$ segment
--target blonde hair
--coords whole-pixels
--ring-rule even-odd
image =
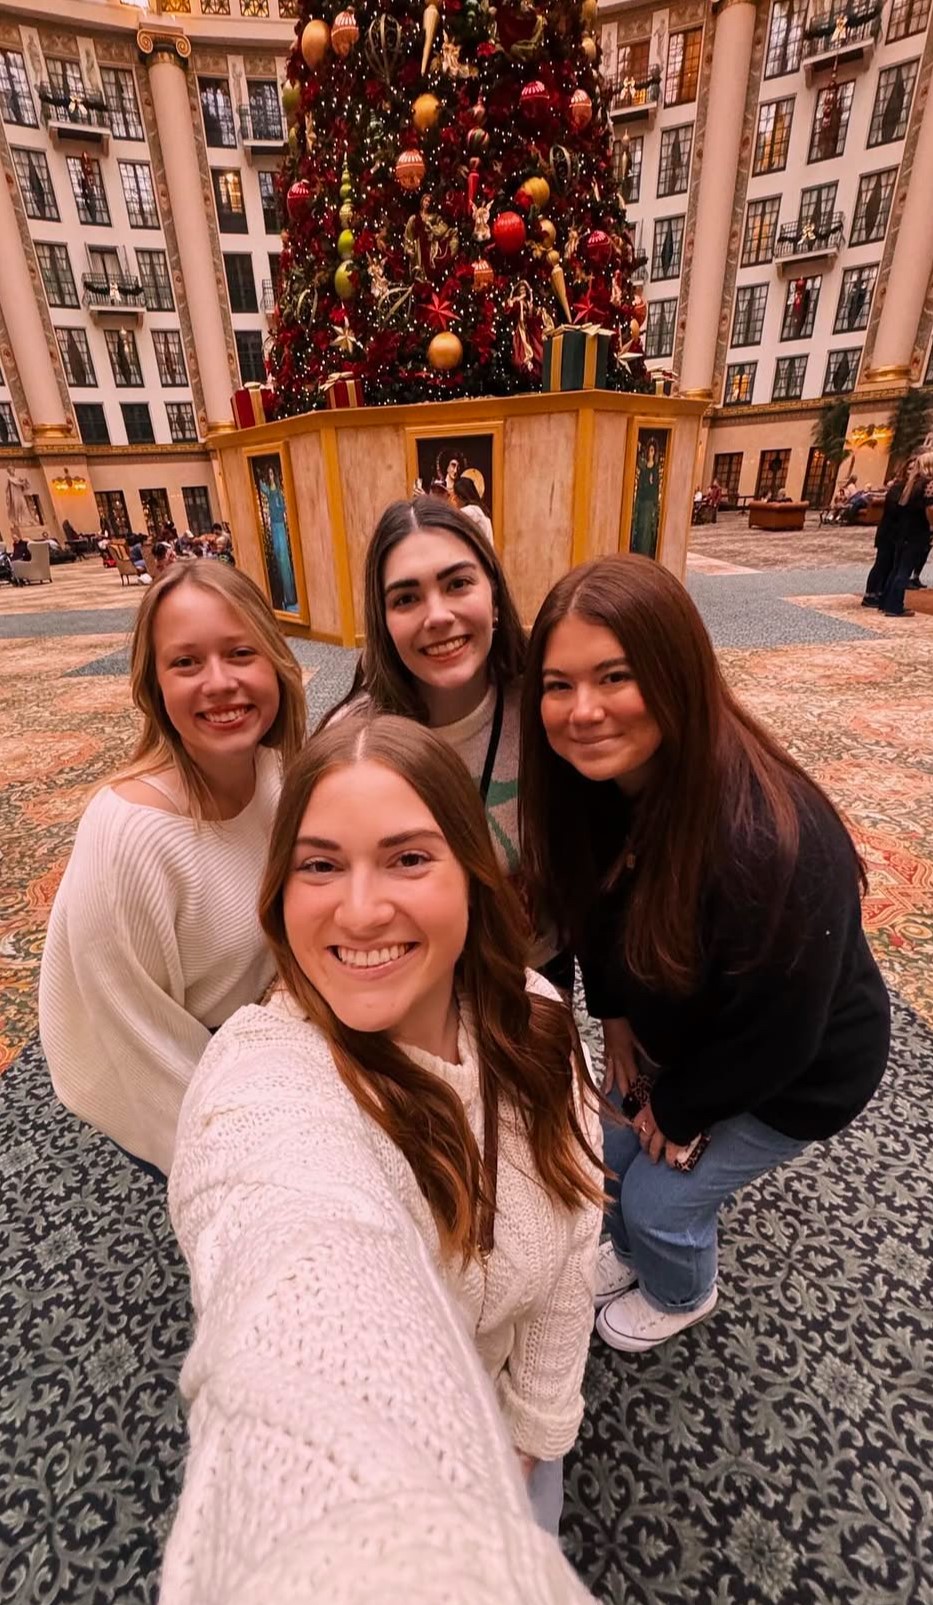
[[[132,637],[130,671],[132,699],[143,718],[143,727],[130,761],[102,784],[109,785],[132,778],[140,778],[173,766],[182,778],[192,816],[198,820],[211,815],[212,797],[200,769],[187,752],[165,709],[156,669],[154,639],[156,616],[167,595],[184,585],[214,593],[236,613],[276,672],[280,696],[277,716],[259,744],[280,750],[284,766],[299,752],[305,736],[307,714],[300,668],[290,651],[266,598],[252,580],[232,567],[207,559],[173,565],[146,593],[139,609]]]
[[[908,466],[908,471],[904,486],[899,499],[899,505],[903,506],[907,504],[913,495],[918,484],[927,480],[933,478],[933,450],[928,449],[920,453]]]

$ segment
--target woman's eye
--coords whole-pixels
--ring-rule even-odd
[[[244,646],[235,649],[233,656],[240,658],[251,658],[257,656],[254,648]]]
[[[631,674],[623,669],[611,672],[605,676],[605,682],[611,685],[631,683],[632,678]]]
[[[422,867],[430,862],[430,858],[428,854],[422,851],[410,850],[399,855],[396,861],[397,868],[409,869]]]
[[[411,605],[418,600],[416,592],[402,592],[395,594],[391,601],[390,605],[393,610],[397,610]]]
[[[570,686],[565,682],[552,681],[545,683],[543,690],[544,695],[568,690]]]
[[[299,863],[297,867],[299,873],[305,873],[313,875],[324,875],[334,871],[337,867],[332,861],[320,858],[309,858]]]
[[[189,657],[180,657],[173,661],[171,667],[181,669],[189,668],[193,666],[194,660]]]
[[[455,576],[449,583],[449,590],[455,590],[469,588],[473,582],[469,576]]]

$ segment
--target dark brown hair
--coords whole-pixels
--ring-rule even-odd
[[[523,699],[521,777],[519,791],[520,826],[527,873],[538,909],[548,909],[571,935],[580,934],[599,890],[631,872],[631,889],[623,941],[624,960],[631,973],[644,982],[675,993],[689,992],[697,981],[703,897],[714,883],[730,883],[768,912],[762,948],[746,957],[751,968],[775,941],[798,856],[800,808],[824,809],[840,820],[832,802],[773,737],[736,700],[723,679],[709,635],[691,598],[675,577],[647,557],[626,555],[597,559],[577,567],[554,586],[541,607],[531,635]],[[646,706],[661,730],[661,744],[633,811],[630,833],[623,841],[623,802],[615,784],[589,782],[550,748],[540,713],[543,664],[552,629],[571,612],[612,632],[622,647]],[[596,849],[618,835],[608,872]],[[864,884],[864,869],[852,845],[853,866]]]
[[[340,1076],[364,1112],[377,1123],[404,1154],[434,1215],[444,1253],[468,1257],[477,1252],[479,1216],[491,1186],[459,1096],[443,1080],[412,1062],[385,1034],[360,1032],[344,1025],[301,970],[287,939],[283,908],[294,845],[309,799],[324,776],[341,767],[366,761],[379,763],[404,779],[429,809],[469,880],[469,928],[456,976],[457,991],[473,1014],[483,1096],[510,1105],[526,1130],[540,1180],[551,1195],[571,1210],[603,1196],[586,1164],[602,1169],[581,1125],[577,1106],[588,1092],[593,1096],[572,1014],[562,1002],[526,992],[524,920],[517,901],[496,861],[478,792],[456,752],[427,728],[398,716],[346,719],[314,735],[285,775],[260,901],[260,917],[286,989],[329,1041]]]
[[[527,639],[498,556],[473,522],[445,501],[432,495],[391,503],[382,514],[367,549],[364,582],[365,644],[350,692],[341,707],[364,691],[376,712],[398,714],[427,723],[427,712],[417,682],[401,662],[386,621],[383,575],[387,555],[408,536],[419,531],[441,531],[455,536],[471,550],[491,584],[498,620],[488,659],[490,680],[506,689],[522,677]]]

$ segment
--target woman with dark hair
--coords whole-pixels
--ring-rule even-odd
[[[311,1332],[314,1353],[336,1352],[365,1395],[373,1356],[366,1306],[403,1260],[413,1224],[456,1306],[492,1382],[541,1523],[555,1530],[561,1501],[560,1461],[575,1440],[583,1409],[581,1386],[592,1323],[592,1293],[602,1205],[599,1123],[572,1014],[542,979],[526,972],[522,914],[495,857],[475,787],[450,747],[409,718],[344,719],[314,736],[286,775],[258,907],[283,986],[266,1008],[245,1007],[219,1031],[203,1057],[184,1107],[170,1187],[171,1216],[192,1269],[199,1336],[185,1375],[200,1388],[191,1429],[216,1442],[225,1432],[221,1392],[244,1396],[225,1371],[231,1353],[256,1351],[242,1378],[251,1395],[235,1407],[268,1428],[258,1462],[245,1469],[261,1507],[265,1488],[285,1486],[286,1435],[272,1428],[278,1372]],[[399,1335],[398,1394],[412,1399],[408,1368],[438,1365],[416,1326]],[[194,1441],[187,1502],[190,1522],[211,1494],[210,1455]],[[348,1308],[326,1270],[340,1244],[358,1269],[358,1300]],[[319,1476],[338,1493],[339,1452],[317,1440]],[[231,1339],[230,1320],[242,1322],[242,1343]],[[461,1487],[468,1494],[473,1472],[463,1466]]]
[[[860,898],[865,873],[847,830],[828,797],[733,697],[722,678],[709,637],[689,594],[666,570],[640,556],[601,558],[574,570],[549,592],[531,634],[523,710],[521,830],[533,900],[561,923],[577,948],[589,1012],[604,1022],[606,1085],[631,1123],[605,1128],[606,1163],[617,1175],[598,1275],[599,1332],[615,1348],[645,1350],[710,1313],[716,1302],[718,1207],[740,1186],[844,1128],[870,1100],[883,1074],[890,1040],[888,995],[862,932]]]
[[[910,617],[913,612],[904,606],[905,592],[915,574],[918,578],[929,554],[931,530],[928,511],[933,505],[933,451],[927,451],[912,460],[900,478],[888,489],[875,543],[878,555],[867,581],[862,606],[877,607],[885,616]]]
[[[476,525],[489,542],[493,544],[493,530],[488,510],[469,474],[463,474],[455,481],[452,492],[454,503],[460,511]]]

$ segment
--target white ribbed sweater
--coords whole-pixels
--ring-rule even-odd
[[[275,971],[258,921],[257,902],[281,780],[278,754],[259,748],[255,794],[246,808],[232,820],[199,824],[189,818],[124,800],[108,787],[94,796],[80,822],[71,856],[53,906],[40,972],[39,1017],[41,1039],[57,1095],[72,1112],[105,1132],[126,1149],[167,1172],[171,1164],[176,1121],[185,1089],[213,1030],[243,1005],[261,998]]]
[[[552,1459],[572,1446],[582,1413],[581,1385],[593,1315],[592,1294],[601,1211],[593,1205],[571,1213],[552,1203],[536,1178],[526,1137],[503,1106],[500,1131],[495,1247],[485,1268],[441,1265],[434,1221],[403,1154],[361,1110],[340,1079],[324,1036],[283,999],[241,1010],[211,1041],[185,1097],[168,1194],[172,1220],[191,1270],[197,1333],[182,1373],[182,1390],[191,1403],[191,1449],[177,1521],[166,1555],[163,1605],[254,1599],[296,1600],[569,1601],[588,1597],[527,1523],[526,1508],[462,1335],[464,1327],[496,1389],[508,1436],[517,1448]],[[460,1030],[460,1066],[415,1055],[457,1087],[481,1143],[482,1109],[467,1015]],[[463,1327],[445,1311],[435,1272],[461,1314]],[[599,1118],[587,1110],[587,1130],[599,1152]],[[541,977],[529,975],[531,989],[555,995]]]

